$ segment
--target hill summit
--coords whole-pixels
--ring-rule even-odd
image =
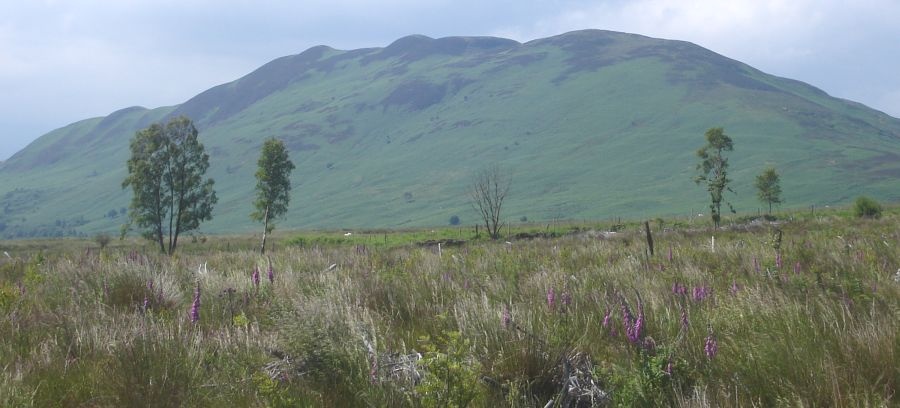
[[[738,211],[757,211],[753,179],[766,165],[774,165],[782,176],[785,206],[844,204],[860,193],[894,201],[900,198],[900,120],[851,101],[834,98],[802,82],[770,75],[690,43],[601,30],[584,30],[524,43],[493,37],[453,37],[434,39],[419,34],[402,38],[385,47],[342,51],[322,45],[273,61],[239,79],[204,91],[181,105],[151,109],[131,106],[104,117],[84,120],[46,134],[0,165],[0,237],[76,235],[115,230],[124,222],[131,191],[121,190],[130,139],[138,129],[180,114],[194,119],[211,159],[210,175],[215,179],[219,202],[205,232],[241,232],[257,227],[249,220],[259,148],[266,137],[284,139],[295,163],[291,211],[278,228],[343,227],[387,227],[441,225],[455,214],[467,225],[477,221],[465,194],[475,171],[497,164],[513,178],[505,214],[507,221],[651,216],[705,212],[706,191],[691,181],[705,129],[722,126],[735,142],[730,168]]]

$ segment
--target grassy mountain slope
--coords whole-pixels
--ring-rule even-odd
[[[467,224],[477,221],[464,193],[474,172],[496,162],[514,178],[505,214],[511,219],[593,218],[705,212],[706,191],[692,183],[695,150],[703,144],[703,133],[708,127],[723,126],[735,142],[731,172],[737,210],[750,211],[759,207],[751,181],[767,164],[775,165],[781,174],[786,206],[842,203],[863,192],[890,201],[900,197],[900,120],[850,101],[837,99],[801,82],[775,77],[692,44],[590,29],[521,44],[505,39],[477,37],[431,38],[407,36],[384,48],[341,51],[322,46],[271,62],[242,78],[213,88],[178,106],[154,109],[131,108],[71,125],[43,136],[0,166],[0,218],[5,236],[112,231],[125,220],[116,210],[127,206],[130,194],[120,189],[130,139],[136,130],[176,114],[194,118],[211,158],[211,173],[220,199],[213,221],[203,226],[206,231],[242,231],[257,227],[249,221],[257,156],[263,139],[272,135],[286,141],[296,165],[291,210],[281,227],[382,227],[443,224],[455,213]]]

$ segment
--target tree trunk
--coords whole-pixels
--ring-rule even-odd
[[[264,231],[262,237],[262,241],[261,245],[260,254],[264,254],[265,252],[266,242],[267,238],[267,234],[269,230],[268,228],[269,216],[269,208],[267,205],[264,215]]]

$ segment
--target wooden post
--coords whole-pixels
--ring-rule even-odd
[[[652,257],[654,254],[653,240],[649,224],[649,221],[645,221],[644,226],[645,224],[645,230],[647,243],[649,251],[649,255]]]

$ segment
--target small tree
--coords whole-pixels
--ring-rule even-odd
[[[500,231],[502,227],[501,216],[501,209],[508,192],[510,184],[509,178],[504,175],[498,166],[493,167],[483,170],[476,174],[470,190],[470,195],[472,206],[480,215],[491,238],[497,240],[500,236]]]
[[[197,229],[201,222],[212,218],[212,209],[217,201],[212,179],[202,179],[209,165],[209,158],[198,138],[198,133],[191,120],[182,116],[171,120],[164,125],[156,124],[137,132],[130,143],[131,157],[127,163],[128,175],[122,184],[123,188],[132,187],[133,196],[129,212],[129,223],[123,226],[123,235],[133,223],[144,229],[143,236],[158,243],[161,252],[171,254],[175,252],[180,234]]]
[[[272,138],[264,142],[258,164],[258,169],[256,173],[257,183],[256,189],[257,197],[254,203],[255,210],[251,215],[251,219],[264,222],[264,229],[260,251],[262,255],[265,251],[267,235],[275,228],[272,220],[285,214],[289,203],[291,186],[290,181],[290,174],[295,167],[289,157],[287,149],[282,141]]]
[[[882,206],[875,200],[865,196],[859,196],[854,203],[854,214],[860,218],[880,218],[882,211]]]
[[[722,152],[733,151],[733,141],[725,134],[722,127],[708,129],[705,134],[706,144],[695,153],[701,160],[696,167],[699,173],[693,180],[698,184],[705,183],[711,199],[710,207],[712,218],[715,228],[719,227],[721,218],[720,210],[725,190],[735,193],[728,185],[731,180],[727,178],[728,161]],[[730,203],[725,201],[731,211],[735,212]]]
[[[767,167],[761,174],[756,177],[755,185],[757,189],[757,196],[761,202],[768,204],[768,214],[771,214],[772,210],[772,205],[781,203],[781,191],[779,175],[773,167]]]

